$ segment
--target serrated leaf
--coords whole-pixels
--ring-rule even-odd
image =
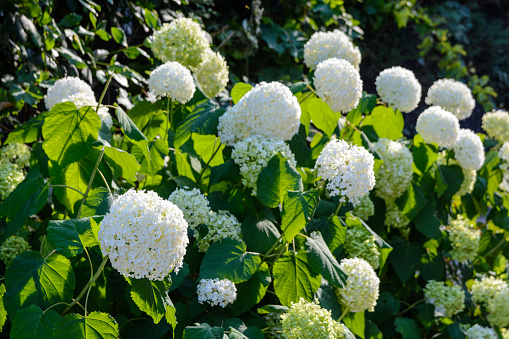
[[[158,171],[163,168],[164,164],[164,157],[169,153],[168,147],[163,139],[157,139],[153,141],[143,140],[134,144],[131,152],[135,157],[137,161],[141,166],[139,170],[142,173],[153,175],[157,174]]]
[[[328,136],[330,137],[338,126],[338,122],[341,114],[332,110],[323,100],[317,98],[313,98],[308,101],[307,107],[307,111],[311,118],[315,126],[322,131]]]
[[[83,217],[106,215],[109,211],[114,199],[112,195],[107,188],[103,187],[97,187],[92,189],[91,189],[83,205],[80,216]]]
[[[426,198],[424,193],[420,186],[419,186],[413,181],[408,187],[404,194],[396,200],[396,202],[401,212],[405,214],[410,221],[414,220],[417,215],[426,205],[428,201]]]
[[[126,113],[121,107],[117,106],[116,109],[116,114],[120,125],[124,133],[132,140],[137,141],[148,140],[145,136],[134,123],[129,117]]]
[[[167,288],[163,281],[151,281],[146,278],[142,279],[131,279],[131,283],[132,287],[131,292],[131,296],[136,305],[143,311],[153,318],[155,324],[158,324],[163,317],[175,328],[176,324],[174,305],[168,295]]]
[[[357,336],[358,336],[363,339],[364,339],[365,335],[365,312],[363,311],[361,312],[348,312],[343,319],[343,321],[347,328]]]
[[[54,339],[113,339],[119,337],[118,325],[112,316],[106,313],[98,312],[93,312],[85,317],[79,314],[71,314],[67,315],[58,322],[55,328]]]
[[[13,131],[9,132],[7,139],[4,144],[7,144],[12,142],[25,143],[31,143],[36,141],[42,137],[42,125],[43,127],[45,117],[48,115],[48,112],[44,112],[31,119],[24,124],[18,127]]]
[[[112,168],[114,172],[117,177],[122,177],[128,180],[132,181],[136,181],[136,174],[139,170],[141,166],[136,160],[134,156],[122,150],[112,147],[105,147],[104,159]]]
[[[81,253],[85,247],[92,247],[99,244],[98,241],[93,232],[91,224],[91,218],[82,218],[78,219],[74,219],[50,221],[47,231],[47,238],[56,251],[67,257],[72,257]]]
[[[223,339],[224,331],[222,327],[212,327],[206,323],[196,325],[194,326],[189,326],[184,329],[183,339]]]
[[[273,243],[281,236],[275,224],[271,221],[258,214],[255,208],[249,208],[242,223],[242,231],[243,237],[249,249],[260,253],[264,253],[268,251]]]
[[[328,281],[337,287],[345,288],[348,276],[343,272],[334,256],[333,256],[322,237],[321,233],[317,232],[313,232],[306,240],[306,247],[308,252],[307,256],[309,265],[316,273],[320,274]]]
[[[152,140],[158,136],[163,137],[168,123],[166,107],[163,107],[163,102],[159,101],[152,103],[148,101],[141,101],[129,110],[128,114],[133,123],[138,127],[148,140]]]
[[[249,92],[253,87],[249,84],[241,82],[237,82],[233,87],[231,93],[232,100],[235,105],[247,92]]]
[[[10,334],[11,338],[26,338],[43,339],[47,338],[49,339],[53,338],[56,323],[61,319],[60,315],[54,310],[50,310],[43,312],[40,307],[34,305],[24,308],[16,312],[12,325]]]
[[[372,124],[379,138],[386,138],[392,140],[396,140],[402,138],[403,136],[404,121],[401,112],[397,111],[396,112],[390,107],[381,106],[377,106],[372,110],[371,114],[371,118]]]
[[[191,133],[196,133],[206,135],[210,134],[214,136],[217,132],[217,126],[219,121],[219,117],[226,111],[211,101],[207,101],[196,106],[192,113],[177,126],[174,143],[174,147],[178,149],[191,137]]]
[[[319,195],[317,191],[311,190],[306,192],[296,191],[289,191],[287,196],[284,197],[283,203],[281,228],[283,232],[283,236],[286,241],[289,242],[305,227],[312,217],[319,200]]]
[[[265,296],[268,286],[271,282],[270,271],[267,263],[263,262],[257,271],[250,279],[245,282],[241,283],[236,286],[237,292],[237,297],[234,303],[228,307],[228,313],[232,316],[237,316],[247,311],[252,307],[258,304]]]
[[[335,292],[334,287],[330,285],[328,281],[322,278],[320,287],[315,294],[314,298],[318,300],[319,305],[323,308],[331,311],[331,316],[332,314],[333,319],[338,319],[341,315],[341,311],[342,307]]]
[[[420,259],[422,255],[422,251],[419,245],[413,242],[407,242],[402,238],[398,237],[394,237],[394,240],[392,242],[393,250],[389,256],[389,259],[398,276],[402,283],[404,283],[413,276],[420,263]]]

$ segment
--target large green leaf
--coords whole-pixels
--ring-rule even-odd
[[[400,197],[396,201],[399,208],[407,217],[411,221],[416,217],[419,212],[423,209],[427,202],[427,200],[420,186],[413,182],[408,187],[407,191]]]
[[[343,319],[343,321],[347,327],[349,329],[357,336],[363,339],[365,338],[365,312],[363,311],[361,312],[348,312]]]
[[[342,307],[335,292],[335,288],[331,285],[330,285],[328,281],[322,278],[321,285],[313,297],[318,300],[319,304],[321,307],[331,311],[331,316],[332,314],[333,319],[338,319],[341,315],[341,311]]]
[[[147,101],[141,101],[129,110],[128,114],[133,123],[139,128],[141,133],[149,140],[152,140],[158,136],[162,137],[164,136],[167,122],[167,114],[166,107],[162,108],[162,101],[158,101],[154,103]]]
[[[464,179],[463,172],[460,166],[456,165],[446,166],[448,165],[438,165],[436,173],[436,189],[438,197],[440,197],[443,195],[446,201],[450,201],[455,193],[459,190]]]
[[[91,189],[83,205],[80,216],[83,217],[106,215],[109,211],[114,199],[113,200],[113,195],[109,192],[107,188],[103,187],[97,187],[92,189]]]
[[[403,339],[407,339],[420,338],[422,337],[422,334],[415,320],[410,318],[396,317],[394,321],[396,331],[401,334]]]
[[[309,100],[306,106],[306,109],[311,118],[314,125],[328,136],[330,137],[338,126],[338,122],[341,114],[333,111],[324,101],[318,98],[313,98]]]
[[[131,283],[132,287],[131,292],[131,296],[136,305],[143,311],[153,318],[155,324],[159,323],[159,322],[164,316],[168,323],[172,325],[174,329],[176,325],[175,308],[171,300],[168,295],[168,286],[162,281],[151,281],[146,278],[142,279],[131,279]]]
[[[283,232],[283,236],[286,241],[289,242],[305,227],[312,217],[319,200],[319,191],[311,190],[306,192],[296,191],[289,191],[287,196],[284,197],[283,203],[283,207],[281,215],[282,219],[281,228]]]
[[[117,177],[122,177],[128,180],[132,181],[136,181],[136,174],[140,168],[140,164],[137,162],[135,157],[127,152],[113,147],[105,147],[104,158],[108,164],[112,167],[113,171]]]
[[[415,225],[417,230],[429,238],[440,239],[441,235],[440,228],[441,224],[440,220],[436,216],[436,203],[432,202],[428,202],[419,212],[416,216],[414,220]]]
[[[11,338],[19,338],[50,339],[54,338],[54,331],[56,323],[61,319],[60,315],[54,310],[43,312],[40,307],[34,305],[24,308],[16,312],[12,325],[10,334]]]
[[[236,285],[237,293],[237,297],[234,303],[228,309],[230,316],[237,316],[247,311],[252,307],[258,304],[265,296],[268,286],[271,282],[270,271],[267,263],[263,262],[256,273],[247,281]]]
[[[168,154],[169,150],[164,140],[160,139],[157,139],[153,141],[142,140],[134,144],[131,152],[135,157],[138,163],[141,164],[140,172],[146,174],[155,175],[159,170],[163,168],[164,164],[164,157]]]
[[[404,283],[413,276],[420,263],[422,252],[421,248],[417,243],[405,241],[402,237],[395,237],[392,242],[393,250],[391,254],[389,255],[389,259],[395,271],[402,283]]]
[[[372,124],[377,134],[380,138],[385,138],[393,140],[399,139],[403,137],[404,120],[402,114],[398,111],[395,112],[391,107],[378,106],[373,109],[371,113],[371,118]]]
[[[425,143],[422,138],[419,134],[414,136],[413,143],[412,153],[414,161],[415,166],[419,171],[422,174],[426,173],[436,161],[438,157],[438,151],[435,145],[431,144]]]
[[[231,95],[233,103],[235,104],[248,92],[253,88],[253,86],[249,84],[241,82],[237,82],[233,87],[231,91]]]
[[[223,152],[225,146],[221,143],[219,138],[214,135],[203,135],[195,133],[192,133],[193,147],[196,154],[204,164],[210,164],[207,166],[211,167],[220,165],[224,163]]]
[[[280,236],[278,229],[273,222],[256,211],[254,207],[248,209],[245,217],[242,223],[242,231],[243,237],[249,249],[260,253],[264,253],[268,251],[272,245]]]
[[[92,247],[99,244],[92,230],[91,222],[91,218],[81,218],[79,219],[74,219],[50,221],[47,231],[47,238],[48,240],[55,250],[67,257],[72,257],[81,253],[85,247]]]
[[[31,143],[36,141],[42,137],[42,125],[43,127],[45,117],[50,113],[48,112],[44,112],[26,122],[26,123],[20,126],[13,131],[9,133],[8,137],[4,144],[7,144],[12,142],[25,143]]]
[[[55,332],[53,338],[58,339],[113,339],[119,337],[118,325],[113,317],[106,313],[98,312],[93,312],[85,317],[79,314],[71,314],[67,315],[58,322],[55,328]]]
[[[116,110],[117,117],[120,125],[125,134],[132,140],[137,141],[147,140],[146,136],[142,133],[136,125],[129,117],[123,109],[118,106],[117,105]]]
[[[189,326],[184,329],[183,339],[224,339],[224,329],[221,327],[212,327],[206,323],[202,323],[204,324],[199,324],[195,326]]]
[[[228,279],[234,283],[241,283],[248,280],[257,270],[261,262],[260,256],[256,254],[247,252],[245,243],[235,240],[227,238],[211,245],[207,251],[200,267],[200,279],[211,279],[215,278],[224,279]]]

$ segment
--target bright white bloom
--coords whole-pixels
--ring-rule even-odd
[[[168,23],[164,23],[160,30],[153,33],[152,40],[151,49],[155,56],[163,62],[174,61],[179,63],[193,71],[203,62],[205,55],[205,51],[211,47],[205,33],[198,23],[189,18],[180,18]]]
[[[0,247],[0,259],[4,262],[6,266],[10,265],[14,259],[22,253],[31,249],[31,247],[27,241],[22,237],[13,235],[6,239],[5,241]]]
[[[148,82],[149,88],[151,92],[159,97],[168,97],[182,104],[184,104],[192,98],[196,89],[191,72],[186,68],[177,62],[171,62],[171,61],[163,64],[154,69],[150,75]]]
[[[379,287],[380,281],[371,265],[366,260],[359,258],[346,258],[341,260],[340,267],[348,276],[346,287],[338,289],[338,292],[342,300],[342,302],[346,307],[350,306],[350,312],[359,312],[367,310],[371,312],[374,311],[379,294]]]
[[[339,30],[337,30],[330,32],[315,32],[304,46],[304,63],[311,69],[315,69],[319,63],[328,59],[333,58],[343,59],[347,61],[357,69],[359,69],[359,65],[361,62],[361,54],[359,48],[354,46],[346,34]]]
[[[462,311],[465,307],[464,301],[465,297],[464,293],[459,285],[449,286],[442,281],[438,282],[430,279],[427,283],[424,289],[425,298],[427,303],[432,303],[435,307],[435,316],[438,317],[443,316],[450,317]]]
[[[195,188],[191,190],[178,188],[169,196],[168,200],[175,204],[183,212],[184,218],[187,222],[193,231],[199,224],[205,224],[208,220],[210,211],[209,203],[206,197],[199,189]]]
[[[484,162],[485,158],[484,151],[484,147],[480,137],[470,130],[468,129],[461,129],[459,132],[458,138],[453,148],[455,154],[455,158],[463,169],[470,170],[479,170],[482,166]]]
[[[406,113],[413,111],[417,106],[421,98],[421,94],[422,88],[412,71],[399,66],[395,66],[384,70],[378,75],[375,82],[377,92],[381,99],[392,107]]]
[[[441,79],[436,81],[435,81],[429,89],[425,101],[429,105],[440,106],[445,110],[454,114],[460,121],[470,117],[475,106],[475,101],[469,88],[464,84],[458,81],[451,79]]]
[[[504,142],[504,143],[498,152],[498,157],[502,160],[506,162],[509,162],[509,142]]]
[[[161,198],[154,191],[136,191],[131,189],[116,199],[101,223],[98,238],[103,256],[109,255],[112,266],[123,275],[138,279],[146,277],[150,280],[163,280],[173,269],[176,273],[183,264],[183,260],[189,240],[187,234],[188,223],[184,220],[182,211],[174,204]]]
[[[345,113],[358,106],[362,93],[362,88],[363,84],[358,71],[348,62],[342,59],[332,58],[321,62],[317,67],[314,76],[314,83],[317,95],[327,103],[333,111]]]
[[[451,113],[437,106],[433,106],[428,108],[419,115],[416,125],[416,130],[422,137],[426,143],[435,143],[440,147],[450,148],[455,144],[458,137],[460,128],[458,119]]]
[[[249,136],[244,139],[234,144],[231,156],[235,163],[239,165],[243,184],[253,189],[252,194],[253,196],[257,194],[257,182],[258,176],[263,168],[266,167],[270,159],[279,153],[288,160],[293,167],[296,167],[296,162],[294,156],[289,147],[284,141],[276,139],[268,139],[258,136]]]
[[[3,161],[7,160],[16,164],[21,167],[29,167],[29,161],[31,156],[31,152],[29,148],[26,144],[14,142],[3,146],[0,150],[0,158]]]
[[[375,214],[375,209],[373,201],[370,198],[368,193],[360,198],[358,203],[356,205],[352,211],[352,214],[364,220],[368,220],[367,219]]]
[[[509,141],[509,112],[502,110],[494,110],[491,112],[485,113],[482,118],[482,128],[485,130],[489,137],[497,140],[501,142]]]
[[[484,303],[487,304],[494,300],[495,298],[500,292],[509,288],[509,286],[507,282],[501,279],[490,276],[483,276],[480,281],[478,280],[475,281],[471,288],[472,299],[475,303],[480,304]]]
[[[296,97],[291,92],[289,88],[277,82],[273,82],[267,83],[263,82],[258,84],[243,96],[233,107],[229,107],[226,111],[219,119],[218,134],[223,144],[230,146],[239,141],[251,135],[258,135],[271,139],[290,140],[298,131],[300,124],[301,109]]]
[[[458,219],[451,221],[448,229],[449,233],[449,241],[452,247],[451,254],[452,259],[462,262],[475,259],[477,255],[477,252],[481,235],[481,230],[475,229],[470,221],[465,219],[461,216],[458,216]]]
[[[494,330],[490,328],[480,326],[480,325],[476,324],[475,325],[471,327],[466,331],[467,339],[498,339],[498,336]]]
[[[394,228],[403,229],[407,227],[410,222],[408,218],[399,208],[395,201],[396,200],[386,200],[386,206],[385,225],[390,228]]]
[[[92,90],[89,84],[82,80],[76,77],[65,77],[58,80],[49,88],[45,97],[45,101],[46,107],[49,110],[59,103],[66,101],[72,101],[68,98],[74,95],[81,94],[81,97],[95,98],[94,92]]]
[[[301,297],[297,303],[292,302],[289,311],[281,315],[282,334],[285,339],[333,339],[344,338],[348,330],[344,325],[332,319],[331,311],[321,308],[316,302],[308,302]]]
[[[487,311],[488,311],[487,319],[489,323],[493,326],[497,326],[501,328],[509,325],[509,287],[499,292],[492,301],[488,303]]]
[[[24,180],[25,176],[24,170],[17,165],[5,160],[0,160],[0,197],[2,200],[6,199],[15,188]]]
[[[200,238],[199,231],[195,229],[194,235],[198,240],[197,244],[200,252],[206,252],[212,243],[227,238],[243,241],[241,237],[241,225],[236,218],[236,217],[227,211],[221,210],[217,212],[210,211],[208,219],[204,224],[208,227],[208,233],[202,238]]]
[[[216,96],[220,92],[224,90],[228,81],[228,75],[229,75],[227,63],[223,56],[218,52],[214,52],[209,48],[205,53],[204,61],[199,65],[198,69],[194,73],[203,92],[207,97],[212,98]]]
[[[344,247],[345,252],[347,253],[349,258],[361,258],[365,260],[375,269],[379,268],[380,254],[375,238],[369,231],[362,227],[355,227],[353,228],[349,228],[346,232],[346,238],[345,242]]]
[[[325,145],[316,162],[314,171],[317,171],[317,175],[328,181],[327,188],[331,196],[341,195],[340,201],[345,201],[346,198],[355,205],[359,200],[363,196],[371,190],[375,184],[374,168],[374,158],[367,150],[362,147],[348,145],[344,140],[332,140]]]
[[[213,279],[203,279],[198,283],[197,288],[198,299],[199,303],[203,304],[204,302],[208,302],[212,306],[218,305],[224,308],[227,305],[233,303],[236,299],[237,296],[236,291],[236,287],[234,283],[227,279],[220,280],[217,278]]]

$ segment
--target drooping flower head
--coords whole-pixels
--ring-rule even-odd
[[[150,75],[148,83],[150,91],[155,95],[159,97],[168,97],[183,104],[189,101],[193,96],[196,89],[191,72],[186,68],[177,62],[171,62],[171,61],[163,64],[154,69]]]
[[[481,168],[485,160],[484,147],[480,137],[470,130],[468,129],[461,129],[459,132],[458,138],[453,148],[455,154],[455,158],[458,162],[461,167],[466,170],[473,170],[477,171]]]
[[[452,286],[445,285],[445,282],[439,281],[429,280],[424,289],[425,298],[427,303],[432,303],[435,307],[435,316],[441,316],[450,317],[462,311],[465,307],[464,300],[465,296],[460,286],[456,285]]]
[[[194,74],[203,92],[207,97],[212,98],[225,89],[226,85],[228,82],[228,68],[225,58],[218,52],[214,52],[209,48],[205,53],[204,61],[200,64]]]
[[[481,326],[477,324],[474,325],[467,330],[466,331],[467,339],[498,339],[498,336],[494,330],[490,328]]]
[[[380,254],[376,242],[375,237],[368,231],[362,227],[355,227],[349,228],[346,232],[346,238],[345,242],[344,247],[345,252],[347,253],[349,258],[360,258],[365,260],[375,269],[379,268]]]
[[[0,247],[0,259],[4,262],[6,266],[9,266],[15,258],[21,254],[22,252],[27,251],[31,249],[31,247],[27,241],[22,237],[13,235],[7,239]]]
[[[491,112],[485,113],[482,118],[482,128],[487,132],[488,136],[501,142],[509,141],[509,112],[502,110],[494,110]]]
[[[204,224],[208,221],[210,210],[209,203],[206,197],[199,189],[195,188],[190,190],[177,188],[169,197],[168,200],[175,204],[183,212],[184,218],[188,223],[190,228],[193,230],[200,224]]]
[[[212,243],[227,238],[243,241],[241,237],[241,225],[236,218],[236,217],[227,211],[221,210],[217,212],[211,211],[210,210],[208,220],[204,223],[208,229],[207,235],[200,237],[199,233],[196,229],[194,235],[198,240],[197,244],[200,252],[206,252]]]
[[[361,312],[367,310],[371,312],[374,311],[379,294],[379,287],[380,281],[374,270],[366,260],[359,258],[346,258],[341,260],[340,267],[348,276],[346,287],[338,289],[338,292],[341,298],[342,303],[347,307],[349,306],[351,312]]]
[[[464,84],[453,79],[441,79],[436,81],[435,81],[429,89],[425,101],[429,105],[440,106],[445,110],[454,114],[460,121],[470,117],[475,106],[475,101],[469,88]]]
[[[479,245],[479,241],[481,236],[481,231],[474,228],[470,221],[463,218],[459,215],[458,219],[451,221],[448,229],[449,233],[449,239],[452,249],[450,253],[453,260],[457,260],[460,262],[464,262],[468,260],[473,260],[476,258]]]
[[[10,194],[25,178],[25,174],[22,168],[15,164],[9,161],[3,160],[0,163],[0,198],[3,200],[7,198]]]
[[[333,58],[343,59],[347,61],[357,69],[359,69],[359,65],[361,62],[361,54],[359,48],[353,45],[350,39],[346,34],[339,30],[336,30],[331,32],[315,32],[304,46],[304,63],[311,69],[315,69],[319,63],[328,59]]]
[[[29,167],[29,162],[31,155],[31,153],[29,148],[26,144],[14,142],[3,146],[0,150],[0,157],[3,161],[7,160],[21,167]]]
[[[437,106],[433,106],[428,108],[419,115],[416,125],[416,130],[422,137],[426,143],[435,143],[440,147],[450,148],[455,144],[458,137],[460,128],[458,119],[451,113]]]
[[[56,104],[66,101],[71,101],[69,98],[75,95],[80,95],[80,98],[94,98],[95,101],[95,96],[93,91],[89,84],[82,80],[77,77],[65,77],[58,80],[49,88],[45,97],[45,103],[48,110],[52,109]],[[82,105],[81,107],[86,105]]]
[[[217,278],[213,279],[202,279],[198,284],[197,289],[198,299],[199,303],[203,304],[204,302],[208,302],[212,306],[218,305],[224,308],[235,301],[237,296],[236,291],[237,293],[236,287],[234,283],[227,279],[220,280]]]
[[[352,214],[364,220],[368,220],[367,219],[375,214],[375,207],[373,202],[370,198],[368,193],[360,198],[358,203],[357,203],[352,211]]]
[[[421,94],[422,88],[412,71],[399,66],[395,66],[384,70],[378,75],[375,82],[377,92],[381,99],[392,107],[399,110],[404,113],[408,113],[414,110],[417,106],[421,98]]]

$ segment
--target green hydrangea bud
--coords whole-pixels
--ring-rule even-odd
[[[15,164],[1,159],[0,164],[0,197],[2,200],[6,199],[9,195],[17,186],[20,183],[24,180],[25,174],[22,168],[21,168]]]
[[[481,235],[481,231],[474,228],[470,221],[459,216],[458,219],[451,221],[449,228],[449,238],[452,248],[450,252],[452,259],[462,262],[475,259],[479,245]]]
[[[401,212],[394,200],[389,200],[391,201],[386,201],[386,211],[385,226],[389,227],[401,229],[406,228],[410,221],[402,211]]]
[[[427,303],[432,303],[435,307],[435,316],[442,317],[440,316],[450,317],[462,311],[465,307],[464,300],[465,296],[460,286],[456,285],[452,286],[445,285],[445,282],[430,280],[427,283],[424,289],[425,298]]]
[[[349,258],[361,258],[365,260],[375,269],[379,268],[380,253],[377,246],[375,241],[375,237],[368,231],[362,227],[355,227],[347,230],[346,235],[346,240],[344,245],[344,249],[347,254]]]
[[[6,240],[0,247],[0,259],[4,262],[6,266],[9,266],[15,258],[23,252],[31,249],[29,243],[22,237],[17,236],[13,235]]]
[[[367,220],[371,215],[372,217],[375,213],[375,208],[373,203],[369,196],[369,194],[366,194],[360,198],[358,203],[355,206],[352,212],[354,215],[364,220]]]
[[[16,143],[11,143],[0,148],[0,159],[7,159],[20,167],[29,167],[29,160],[31,156],[30,150],[28,146],[24,144],[14,142]]]

